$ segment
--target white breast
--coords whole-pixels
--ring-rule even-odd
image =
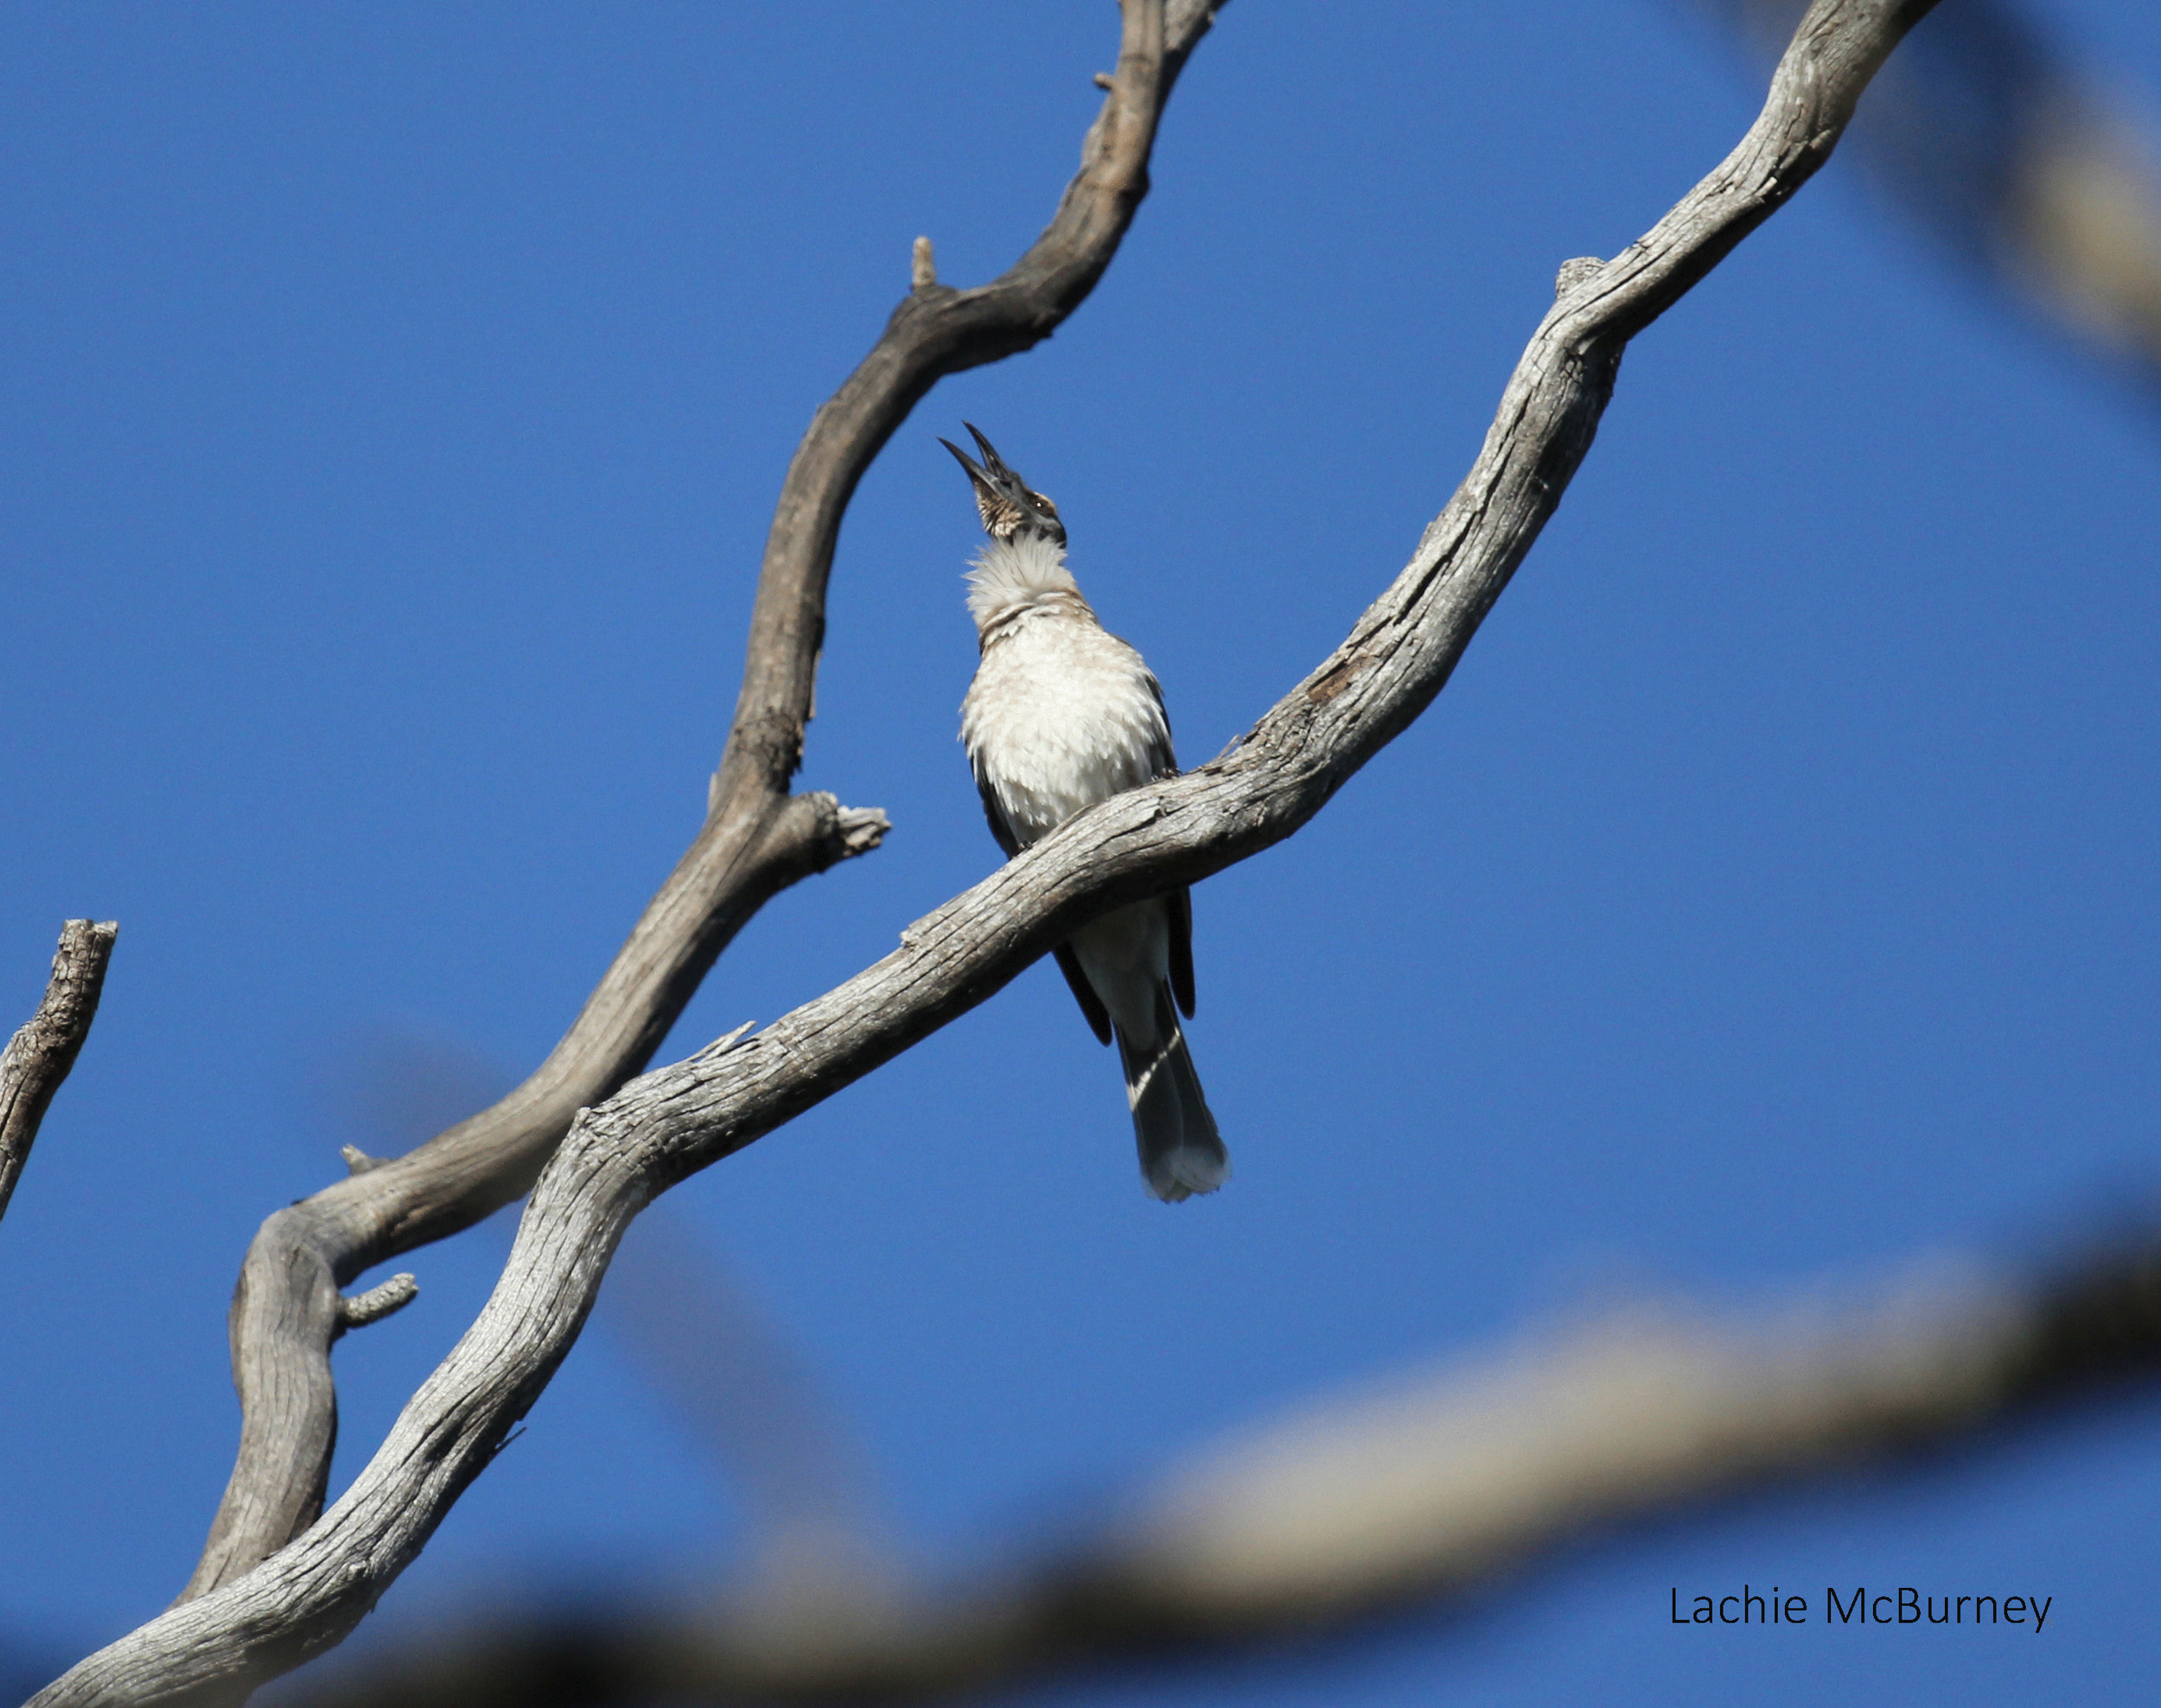
[[[991,638],[963,707],[961,737],[979,776],[991,787],[1017,840],[1024,847],[1081,809],[1174,769],[1170,734],[1152,678],[1137,650],[1102,630],[1075,593],[1068,600],[1046,601],[1005,625]]]

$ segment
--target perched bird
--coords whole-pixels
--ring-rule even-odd
[[[974,426],[966,423],[983,462],[941,439],[969,475],[987,539],[968,576],[967,607],[978,628],[981,660],[963,705],[961,733],[994,838],[1010,858],[1087,806],[1176,771],[1159,684],[1136,649],[1102,629],[1066,564],[1066,530],[1051,500],[1029,488]],[[1145,1184],[1157,1198],[1171,1202],[1217,1189],[1229,1175],[1228,1157],[1198,1080],[1178,1018],[1195,1011],[1189,892],[1184,889],[1119,908],[1083,927],[1055,952],[1059,966],[1097,1037],[1119,1045]]]

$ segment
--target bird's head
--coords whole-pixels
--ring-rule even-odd
[[[949,441],[940,440],[968,474],[986,534],[1001,542],[1028,535],[1047,539],[1061,546],[1066,544],[1066,532],[1055,505],[1048,496],[1030,489],[1017,474],[1006,465],[984,435],[971,424],[964,423],[983,456],[980,464]]]

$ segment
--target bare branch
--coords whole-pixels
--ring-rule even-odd
[[[1125,0],[1119,71],[1052,223],[1006,274],[966,291],[934,283],[927,244],[917,249],[913,286],[863,364],[815,416],[784,481],[755,596],[741,698],[703,828],[562,1040],[531,1078],[496,1105],[394,1161],[347,1160],[353,1176],[268,1218],[251,1246],[235,1293],[228,1327],[244,1424],[234,1469],[183,1601],[237,1577],[303,1530],[320,1512],[337,1418],[329,1350],[341,1324],[340,1289],[368,1268],[467,1227],[526,1192],[580,1109],[600,1102],[646,1066],[724,947],[766,901],[795,882],[876,846],[889,826],[880,811],[844,808],[827,793],[792,794],[823,636],[826,589],[841,519],[861,474],[915,405],[940,377],[1026,349],[1047,336],[1084,300],[1111,260],[1144,195],[1155,128],[1183,61],[1213,20],[1214,8],[1187,0]]]
[[[1047,1549],[1034,1537],[987,1551],[998,1564],[970,1583],[868,1610],[843,1598],[765,1618],[755,1607],[659,1615],[649,1606],[548,1620],[500,1619],[379,1657],[304,1700],[310,1708],[511,1708],[646,1700],[804,1703],[957,1698],[1136,1657],[1174,1664],[1232,1646],[1325,1637],[1401,1608],[1483,1592],[1575,1538],[1821,1472],[1825,1466],[1964,1444],[2012,1418],[2037,1419],[2069,1394],[2150,1372],[2161,1359],[2161,1230],[2096,1244],[2047,1276],[1975,1262],[1928,1261],[1872,1296],[1813,1293],[1747,1315],[1641,1303],[1455,1364],[1371,1383],[1210,1443],[1094,1527],[1092,1540]]]
[[[245,1577],[174,1609],[84,1662],[37,1699],[48,1706],[114,1699],[226,1702],[342,1638],[405,1567],[544,1388],[578,1334],[622,1231],[650,1199],[849,1084],[987,997],[1103,908],[1208,876],[1289,836],[1431,701],[1553,509],[1590,445],[1626,344],[1796,190],[1829,156],[1871,74],[1931,0],[1815,0],[1778,68],[1763,112],[1737,148],[1640,242],[1565,293],[1533,335],[1474,467],[1402,572],[1335,653],[1226,754],[1194,772],[1119,796],[1085,813],[905,933],[900,951],[742,1042],[647,1074],[578,1118],[533,1190],[499,1286],[470,1329],[414,1398],[354,1485],[320,1521]],[[884,342],[816,419],[792,467],[768,557],[723,800],[746,778],[782,781],[795,764],[818,635],[787,616],[816,606],[846,489],[938,365],[896,379],[902,355]],[[1077,302],[1108,257],[1081,240],[1130,220],[1162,87],[1176,67],[1159,8],[1128,0],[1119,71],[1058,219],[1007,278],[972,294],[932,287],[905,300],[889,330],[917,325],[949,366],[988,359],[1041,335],[1018,304]],[[329,1190],[326,1198],[398,1173],[427,1151]]]
[[[1027,349],[1049,335],[1085,298],[1107,266],[1148,188],[1147,166],[1158,120],[1184,61],[1212,22],[1215,7],[1192,0],[1124,0],[1119,61],[1106,99],[1083,143],[1082,162],[1049,226],[1006,273],[986,285],[966,290],[926,283],[902,299],[872,353],[817,414],[790,464],[768,544],[752,621],[745,676],[727,755],[716,785],[722,796],[783,789],[798,765],[823,632],[824,590],[845,508],[862,473],[908,412],[940,378]]]
[[[339,1322],[342,1329],[363,1327],[397,1312],[417,1298],[418,1289],[416,1278],[410,1273],[398,1273],[364,1293],[341,1300]]]
[[[3,1216],[52,1099],[70,1072],[93,1021],[118,930],[117,922],[73,919],[63,925],[46,992],[35,1013],[13,1036],[0,1056],[0,1216]]]

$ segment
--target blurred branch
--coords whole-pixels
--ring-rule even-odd
[[[722,1266],[689,1225],[662,1203],[649,1208],[615,1252],[596,1307],[602,1326],[680,1424],[712,1457],[743,1503],[746,1594],[777,1617],[794,1604],[883,1599],[900,1575],[870,1457],[841,1410],[787,1336],[738,1277]]]
[[[1242,1645],[1323,1639],[1393,1611],[1479,1594],[1571,1541],[1855,1461],[1960,1444],[2100,1381],[2151,1373],[2161,1360],[2161,1229],[2135,1241],[2094,1246],[2049,1276],[1939,1261],[1921,1265],[1873,1297],[1843,1303],[1818,1294],[1744,1316],[1641,1304],[1436,1372],[1342,1394],[1208,1444],[1074,1546],[1019,1539],[973,1582],[896,1607],[796,1606],[778,1620],[738,1607],[503,1617],[376,1655],[299,1700],[307,1708],[584,1708],[639,1701],[801,1703],[953,1698],[1139,1657],[1170,1664]]]
[[[117,922],[73,920],[64,922],[45,996],[32,1017],[14,1034],[0,1057],[0,1216],[3,1216],[52,1099],[68,1075],[92,1023],[118,931]]]
[[[1980,274],[2077,342],[2135,367],[2150,385],[2161,386],[2161,174],[2151,128],[2056,52],[2046,30],[2011,0],[1967,0],[1937,12],[1873,89],[1854,126],[1853,143],[1864,169],[1893,204]],[[1799,0],[1697,0],[1766,54],[1775,54],[1800,9]]]
[[[182,1602],[234,1580],[309,1526],[321,1510],[336,1431],[336,1395],[328,1349],[349,1318],[340,1290],[371,1266],[462,1229],[526,1192],[581,1108],[599,1103],[645,1067],[721,952],[765,901],[797,881],[877,845],[889,826],[883,812],[842,808],[830,793],[790,793],[811,710],[829,573],[842,517],[861,474],[918,400],[943,376],[1026,349],[1047,336],[1084,300],[1112,258],[1144,195],[1156,125],[1186,57],[1213,21],[1213,7],[1189,1],[1125,0],[1119,69],[1052,222],[1010,271],[989,284],[965,290],[926,280],[924,266],[864,361],[814,417],[785,477],[755,594],[740,699],[702,829],[563,1038],[531,1077],[496,1104],[394,1161],[360,1157],[350,1177],[270,1216],[253,1240],[236,1288],[228,1329],[244,1424],[234,1469]]]
[[[1871,75],[1931,0],[1816,0],[1775,73],[1764,110],[1735,150],[1647,234],[1613,261],[1564,269],[1560,292],[1512,375],[1479,457],[1404,570],[1334,653],[1227,753],[1194,772],[1118,796],[1080,815],[902,934],[901,950],[747,1040],[729,1039],[639,1080],[578,1118],[535,1186],[499,1285],[472,1327],[407,1406],[375,1456],[322,1520],[246,1576],[171,1610],[86,1660],[36,1698],[46,1708],[116,1699],[227,1702],[341,1639],[415,1557],[461,1492],[490,1462],[577,1339],[623,1229],[652,1197],[784,1123],[984,1000],[1089,918],[1118,903],[1202,879],[1292,834],[1432,699],[1544,525],[1588,449],[1627,344],[1796,191],[1829,156]],[[1172,57],[1160,7],[1128,0],[1119,68],[1060,220],[1077,206],[1095,207],[1080,224],[1129,217]],[[1055,272],[1082,290],[1093,273]]]

